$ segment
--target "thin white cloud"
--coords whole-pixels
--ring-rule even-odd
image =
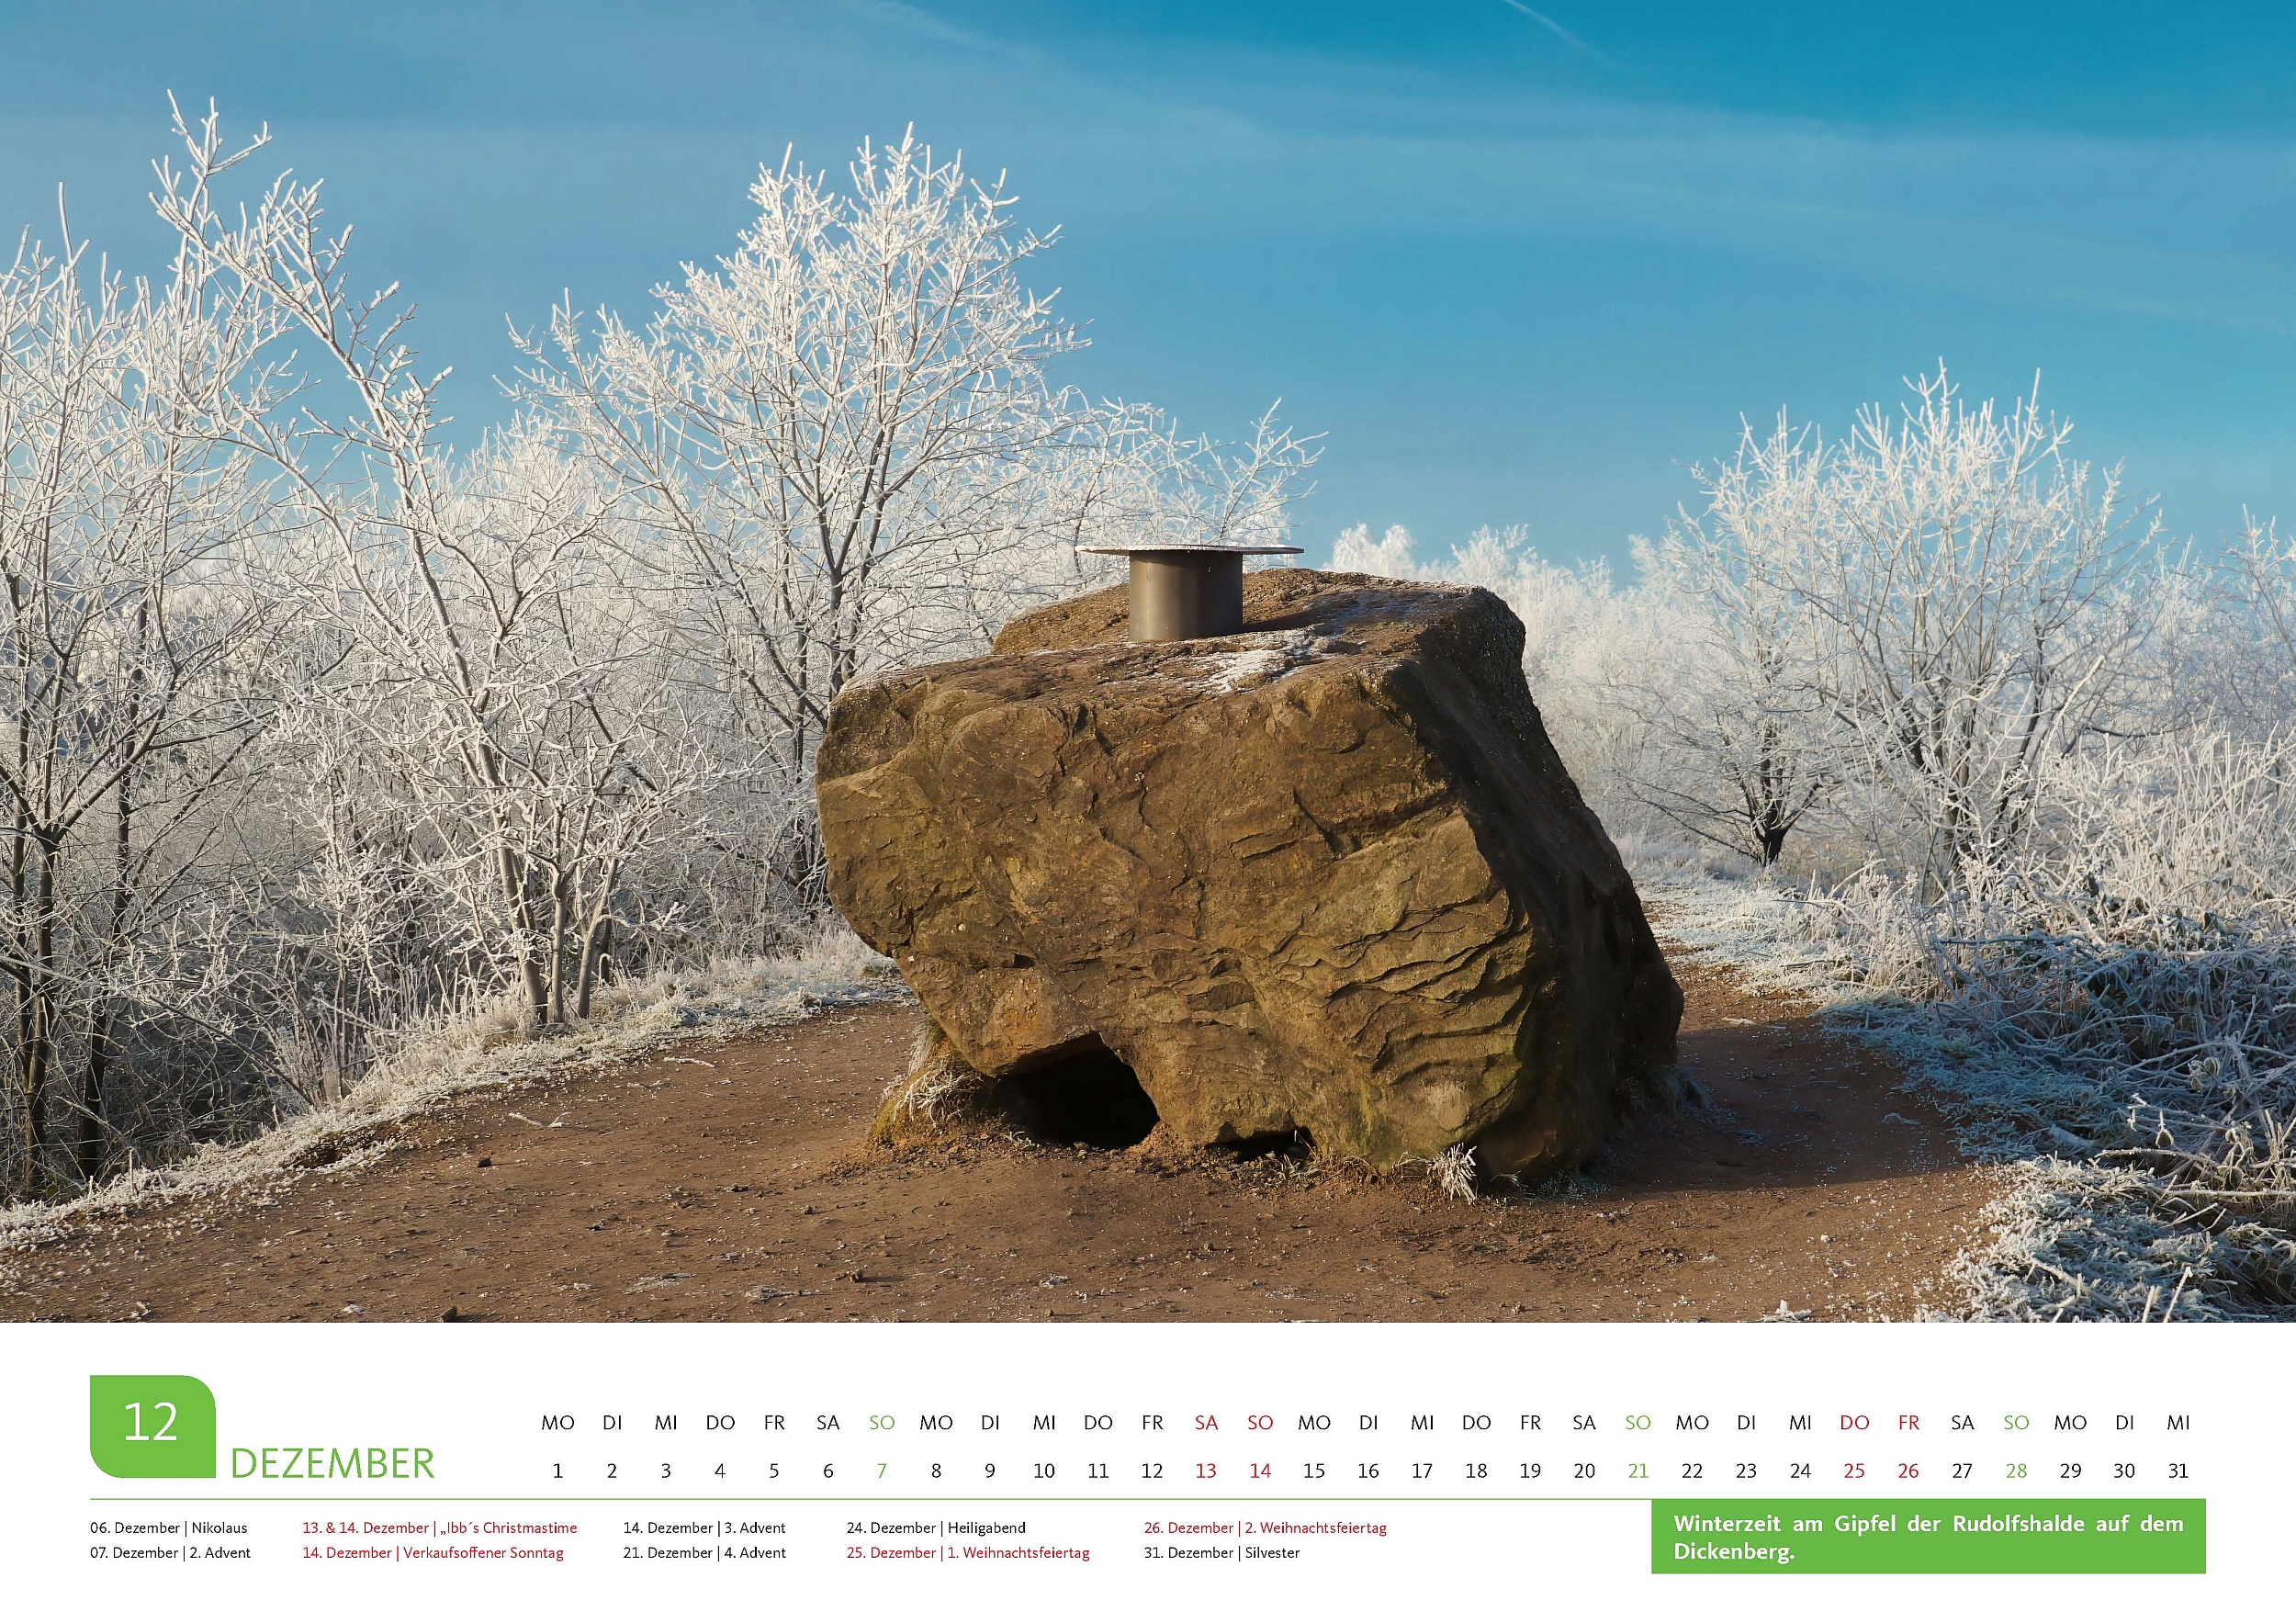
[[[1551,17],[1519,0],[1503,0],[1504,4],[1534,21],[1569,46],[1614,69],[1618,65],[1601,51]]]

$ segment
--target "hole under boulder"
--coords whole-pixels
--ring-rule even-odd
[[[1030,1135],[1049,1144],[1085,1144],[1099,1150],[1127,1148],[1144,1140],[1159,1122],[1157,1110],[1129,1065],[1096,1038],[1030,1069],[1003,1078],[998,1089],[1004,1108]]]

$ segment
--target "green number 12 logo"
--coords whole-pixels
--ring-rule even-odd
[[[96,1467],[114,1478],[214,1478],[217,1473],[217,1417],[214,1395],[199,1379],[178,1375],[120,1376],[98,1375],[90,1377],[90,1453]]]

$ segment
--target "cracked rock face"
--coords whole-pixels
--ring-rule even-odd
[[[1244,634],[1187,642],[1130,646],[1122,586],[1047,607],[1007,625],[986,657],[893,673],[850,686],[835,703],[816,775],[831,896],[864,941],[893,958],[958,1053],[992,1076],[1043,1070],[1106,1047],[1131,1067],[1170,1133],[1205,1145],[1306,1130],[1322,1152],[1385,1167],[1470,1144],[1485,1171],[1538,1176],[1591,1159],[1641,1075],[1671,1060],[1682,1001],[1619,857],[1548,744],[1523,676],[1521,623],[1488,592],[1286,569],[1247,575]]]

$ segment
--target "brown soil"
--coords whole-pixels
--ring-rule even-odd
[[[400,1125],[379,1156],[85,1225],[9,1257],[0,1318],[96,1320],[1733,1320],[1790,1311],[1819,1319],[1901,1317],[1956,1301],[1941,1270],[1979,1234],[1990,1179],[1955,1156],[1940,1120],[1876,1054],[1825,1037],[1807,1010],[1752,999],[1696,963],[1678,964],[1687,996],[1682,1056],[1713,1107],[1646,1119],[1625,1132],[1574,1190],[1451,1202],[1420,1181],[1374,1181],[1288,1161],[1051,1147],[991,1133],[896,1154],[859,1149],[886,1082],[902,1072],[920,1020],[912,1006],[867,1007],[635,1064],[462,1099]]]

